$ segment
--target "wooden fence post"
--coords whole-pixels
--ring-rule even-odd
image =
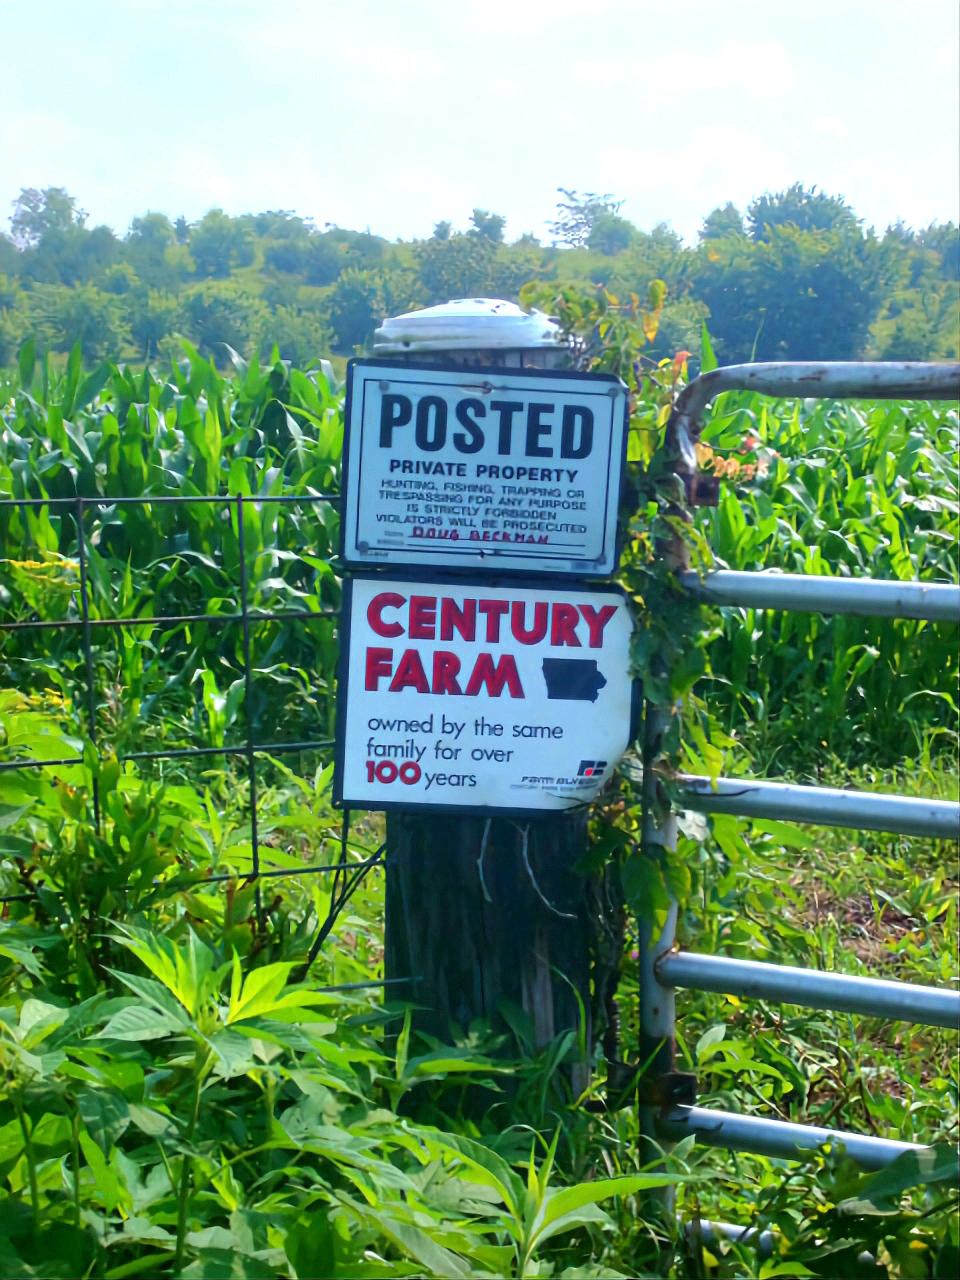
[[[479,1019],[502,1031],[517,1020],[503,1018],[503,1008],[512,1006],[526,1015],[524,1036],[538,1049],[563,1032],[573,1031],[580,1050],[570,1080],[577,1092],[588,1084],[598,1007],[592,970],[598,939],[621,914],[604,908],[604,879],[586,874],[580,866],[588,847],[587,808],[519,818],[390,812],[387,816],[385,977],[412,980],[408,995],[418,1007],[413,1026],[444,1040]],[[374,360],[439,364],[444,368],[488,371],[559,367],[570,362],[558,327],[540,314],[526,315],[508,303],[465,300],[385,322],[374,343]]]

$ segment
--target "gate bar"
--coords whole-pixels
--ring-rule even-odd
[[[920,1144],[908,1143],[842,1131],[698,1107],[677,1106],[668,1111],[660,1121],[660,1132],[667,1140],[678,1141],[692,1133],[703,1144],[785,1159],[798,1159],[801,1152],[817,1148],[827,1142],[844,1145],[847,1155],[867,1171],[881,1169],[906,1152],[929,1149]]]
[[[762,1230],[751,1226],[699,1218],[684,1222],[684,1232],[688,1241],[694,1244],[698,1242],[713,1244],[719,1238],[734,1243],[757,1247],[760,1259],[768,1258],[772,1253],[777,1239],[771,1229]]]
[[[662,985],[756,998],[766,998],[811,1008],[827,1009],[960,1030],[960,992],[932,987],[705,954],[679,952],[663,955],[656,966],[656,978]]]
[[[774,1229],[765,1229],[734,1223],[698,1218],[684,1222],[684,1234],[689,1244],[694,1245],[700,1242],[711,1246],[720,1238],[734,1244],[742,1244],[756,1248],[759,1260],[763,1260],[771,1256],[777,1244],[779,1233]],[[857,1262],[864,1266],[874,1265],[876,1260],[873,1254],[864,1249],[857,1257]]]
[[[958,623],[960,619],[960,586],[865,578],[832,577],[809,574],[791,574],[767,571],[739,571],[721,570],[708,573],[702,579],[695,571],[684,571],[678,575],[683,586],[701,599],[714,604],[832,614],[851,614],[869,617],[895,617]]]
[[[701,811],[881,831],[960,841],[960,805],[951,802],[749,779],[718,778],[715,788],[709,776],[677,775],[682,788],[681,799],[688,807]]]

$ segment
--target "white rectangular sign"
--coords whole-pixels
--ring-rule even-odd
[[[392,576],[356,577],[346,581],[333,796],[342,805],[376,809],[435,807],[464,812],[564,811],[594,799],[630,743],[634,688],[629,673],[631,619],[624,595],[615,589],[506,586],[498,582],[415,580]]]
[[[617,563],[617,514],[626,437],[627,389],[612,375],[588,375],[560,371],[452,369],[355,359],[348,366],[341,550],[345,562],[352,565],[445,566],[600,577],[612,574]]]

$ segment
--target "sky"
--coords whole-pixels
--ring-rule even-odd
[[[621,212],[644,230],[664,221],[691,243],[710,209],[783,189],[795,181],[844,197],[868,226],[957,220],[960,179],[960,6],[953,0],[32,0],[0,0],[0,49],[5,50],[0,108],[0,229],[22,187],[65,186],[95,224],[104,222],[123,234],[132,218],[151,209],[194,220],[214,206],[233,214],[283,208],[313,220],[404,239],[427,236],[441,218],[464,228],[475,205],[506,216],[509,239],[530,231],[548,240],[559,187],[610,194],[623,202]]]

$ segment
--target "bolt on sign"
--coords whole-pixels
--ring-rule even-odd
[[[341,553],[347,565],[433,566],[602,577],[612,574],[617,564],[616,525],[626,439],[627,388],[612,375],[548,371],[454,369],[359,359],[348,365]]]
[[[624,595],[615,588],[506,585],[495,580],[431,580],[392,575],[356,576],[346,582],[334,778],[334,800],[352,807],[383,810],[437,807],[465,813],[564,811],[594,800],[632,739],[633,685],[629,675],[629,646],[632,623]]]

